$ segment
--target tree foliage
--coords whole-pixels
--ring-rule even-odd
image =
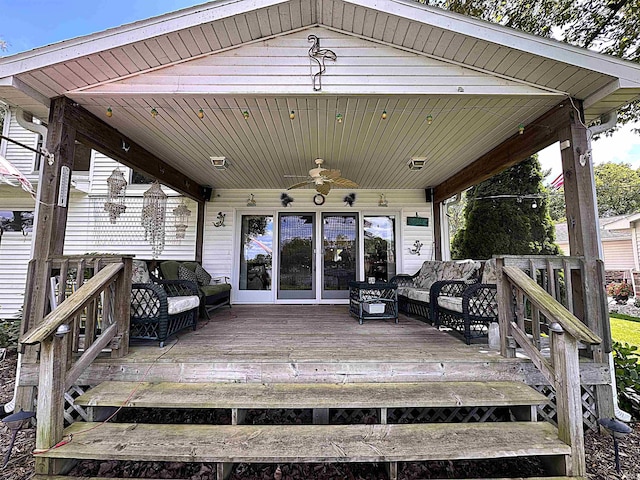
[[[595,182],[599,216],[605,217],[635,213],[640,211],[640,170],[634,170],[630,164],[607,162],[596,166],[594,170]]]
[[[467,192],[467,203],[465,209],[465,227],[455,235],[452,246],[452,257],[457,258],[485,259],[497,254],[524,255],[528,254],[555,255],[559,253],[558,246],[554,243],[555,233],[549,214],[547,192],[542,183],[543,177],[538,159],[534,156],[475,186]]]
[[[581,47],[640,63],[640,0],[501,0],[417,0],[424,3],[521,30],[528,33],[549,37]],[[640,119],[640,102],[637,101],[619,111],[619,123],[623,124]]]

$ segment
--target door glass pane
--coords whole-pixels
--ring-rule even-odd
[[[313,259],[314,214],[281,214],[279,225],[279,251],[280,255],[279,294],[279,298],[315,298],[314,266]]]
[[[355,214],[323,214],[323,298],[348,298],[348,282],[356,279],[357,255],[357,218]]]
[[[363,220],[364,224],[364,262],[365,278],[374,277],[378,281],[387,281],[396,274],[395,231],[395,216],[365,216]]]
[[[263,215],[242,215],[241,234],[242,241],[240,257],[240,277],[239,290],[270,290],[272,281],[272,258],[273,236],[273,216]]]

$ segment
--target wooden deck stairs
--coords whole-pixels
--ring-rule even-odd
[[[311,383],[251,384],[217,383],[148,383],[104,382],[76,399],[74,403],[87,407],[91,420],[100,420],[118,407],[135,408],[230,409],[231,424],[217,425],[124,423],[110,422],[75,422],[64,431],[71,442],[38,454],[42,458],[73,460],[122,460],[188,462],[216,462],[218,479],[228,478],[234,463],[355,462],[385,463],[391,480],[398,477],[398,462],[525,457],[542,457],[551,468],[549,474],[563,474],[572,449],[558,439],[557,429],[549,423],[536,421],[536,407],[546,402],[547,398],[522,382],[450,382],[442,381],[415,383],[353,383],[345,384]],[[390,423],[389,410],[402,408],[454,408],[504,407],[509,412],[507,420],[467,423]],[[313,424],[275,425],[244,424],[249,409],[312,409]],[[377,424],[329,424],[331,409],[377,409]],[[63,476],[49,477],[40,475],[39,479],[71,479]]]

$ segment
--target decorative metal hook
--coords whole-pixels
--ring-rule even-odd
[[[419,240],[417,240],[414,242],[414,246],[409,248],[409,253],[413,255],[420,255],[420,251],[423,245]]]
[[[221,212],[218,212],[217,219],[217,221],[213,222],[213,225],[216,227],[224,227],[225,225],[225,214]]]
[[[337,61],[337,55],[331,49],[320,49],[320,39],[315,35],[308,35],[308,42],[314,42],[308,53],[309,57],[318,64],[319,70],[316,74],[313,75],[313,91],[321,91],[322,87],[321,82],[321,75],[326,71],[325,60]]]

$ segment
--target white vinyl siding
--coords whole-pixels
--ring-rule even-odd
[[[611,240],[602,242],[604,257],[605,270],[634,269],[635,267],[633,248],[631,237],[623,240]]]
[[[38,179],[38,172],[34,172],[35,159],[36,153],[10,142],[6,142],[6,146],[5,157],[33,184],[37,183]],[[17,122],[15,118],[15,111],[10,111],[10,116],[8,137],[29,147],[36,148],[38,140],[38,134],[24,129]]]
[[[470,94],[521,95],[545,95],[549,92],[521,82],[509,80],[388,46],[322,28],[313,28],[210,55],[173,66],[158,69],[122,80],[88,89],[80,95],[119,95],[131,93],[161,94],[236,93],[277,95],[282,94],[308,94],[313,76],[319,69],[317,63],[309,58],[308,51],[311,45],[306,36],[312,34],[320,37],[320,49],[331,49],[337,56],[337,61],[325,60],[326,73],[322,75],[322,92],[328,94],[452,94],[463,91]]]

